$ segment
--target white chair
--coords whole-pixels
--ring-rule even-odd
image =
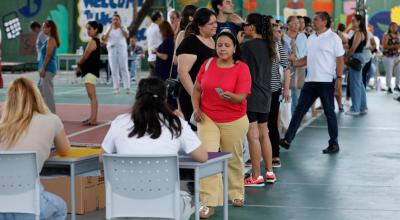
[[[178,155],[130,155],[104,154],[104,164],[106,191],[106,219],[124,217],[151,218],[180,219],[180,187],[179,180]]]
[[[37,167],[36,156],[36,152],[24,152],[0,151],[0,213],[27,213],[35,215],[35,219],[39,220],[40,214],[40,181]]]

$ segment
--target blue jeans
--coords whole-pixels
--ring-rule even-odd
[[[65,220],[67,216],[67,207],[65,201],[57,195],[44,191],[42,184],[40,187],[40,219],[43,220],[51,219],[54,220]],[[0,220],[33,220],[35,219],[34,215],[30,214],[12,213],[0,213]]]
[[[293,115],[295,111],[296,107],[298,103],[298,100],[300,95],[301,89],[290,89],[291,91],[291,114]]]
[[[350,95],[352,103],[350,110],[354,112],[358,112],[362,111],[367,110],[367,105],[365,88],[363,83],[362,80],[362,74],[361,70],[358,71],[352,68],[349,68],[350,85],[349,86],[350,91]],[[360,60],[362,64],[363,67],[364,65],[364,59],[362,53],[354,53],[352,57]]]
[[[302,88],[298,103],[289,125],[285,138],[289,143],[293,140],[300,125],[304,116],[317,98],[320,98],[324,111],[327,120],[329,136],[330,136],[329,145],[338,145],[338,128],[335,111],[334,102],[334,82],[306,82]]]

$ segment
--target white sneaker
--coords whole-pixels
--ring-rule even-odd
[[[120,93],[119,90],[120,89],[114,89],[113,92],[114,95],[116,95]]]
[[[350,110],[344,113],[347,115],[350,115],[355,116],[360,115],[360,112],[355,112]]]
[[[366,109],[361,111],[360,110],[360,114],[368,114],[368,109]]]

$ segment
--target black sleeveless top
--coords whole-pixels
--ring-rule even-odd
[[[368,36],[365,36],[365,39],[362,41],[360,43],[356,49],[354,53],[362,53],[364,48],[366,45]],[[351,38],[348,43],[349,43],[349,46],[351,49],[354,39],[356,33],[354,33],[354,34]]]
[[[99,73],[100,67],[100,48],[101,50],[100,40],[97,38],[93,38],[93,39],[96,43],[96,49],[90,53],[89,57],[88,58],[81,66],[82,74],[81,76],[83,77],[87,74],[90,73],[94,75],[98,78],[100,77]]]

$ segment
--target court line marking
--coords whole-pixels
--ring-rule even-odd
[[[396,188],[400,186],[398,185],[368,185],[350,184],[349,185],[343,184],[338,184],[320,183],[316,183],[290,182],[279,182],[280,185],[296,185],[313,186],[324,186],[341,187],[366,187],[364,188],[372,187],[389,188]]]
[[[53,95],[60,95],[72,93],[78,92],[82,92],[85,90],[83,88],[79,88],[79,89],[72,90],[60,92],[57,92]]]
[[[83,106],[90,106],[90,104],[88,103],[63,103],[57,102],[56,105],[68,105]],[[128,107],[132,107],[132,105],[130,104],[101,104],[98,106],[115,106]]]
[[[361,208],[346,208],[344,207],[330,208],[306,206],[293,206],[267,205],[259,205],[245,204],[245,207],[253,207],[268,208],[272,208],[297,209],[307,209],[326,210],[338,210],[357,211],[371,211],[375,212],[375,211],[394,212],[400,212],[400,210],[394,209],[385,209],[367,208],[369,209]]]
[[[342,126],[337,127],[340,129],[349,129],[356,130],[354,129],[361,130],[374,130],[391,131],[400,131],[400,129],[392,127],[358,127]],[[327,126],[313,125],[308,126],[311,128],[321,128],[325,129],[328,128]]]
[[[85,132],[89,132],[95,130],[99,128],[104,127],[111,124],[112,122],[113,121],[109,121],[107,122],[102,124],[89,128],[76,132],[72,133],[66,136],[69,138],[85,133]]]

